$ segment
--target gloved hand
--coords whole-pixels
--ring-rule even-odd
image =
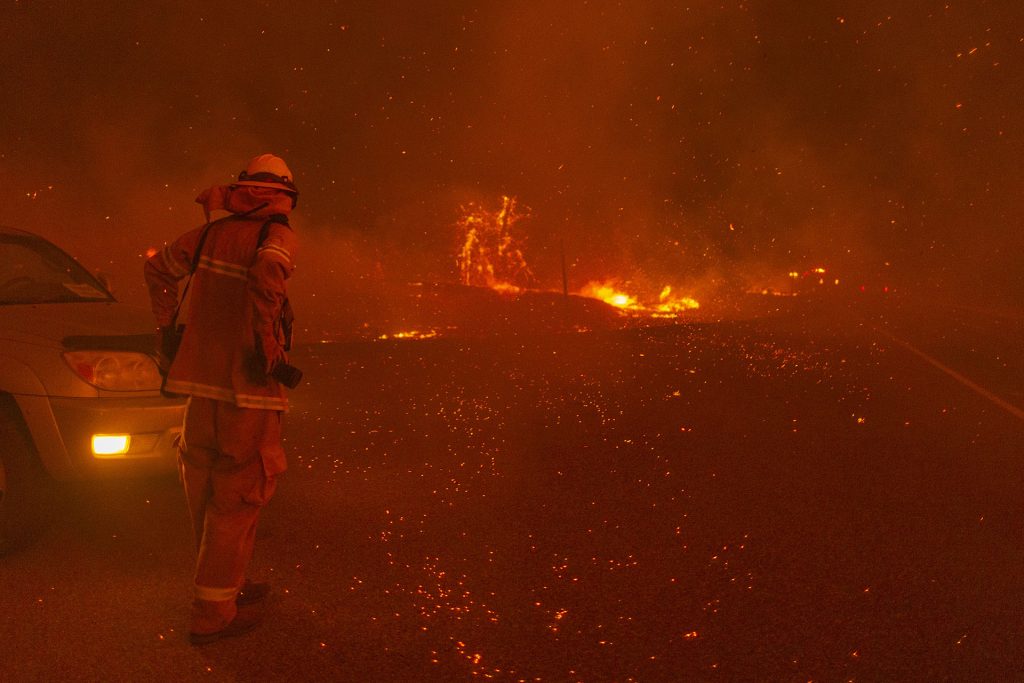
[[[257,373],[261,376],[251,378],[255,383],[263,385],[271,379],[290,389],[295,389],[301,382],[303,374],[299,369],[289,364],[286,351],[274,336],[267,337],[256,334],[255,341],[254,357],[258,366],[253,374]],[[265,353],[263,349],[269,349],[271,353]]]
[[[261,362],[263,371],[265,375],[270,376],[274,369],[278,364],[287,362],[287,355],[283,348],[273,336],[256,334],[256,349],[257,355]]]

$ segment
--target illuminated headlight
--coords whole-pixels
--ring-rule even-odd
[[[155,361],[145,353],[113,351],[71,351],[63,354],[65,360],[74,372],[88,383],[101,389],[116,391],[134,391],[157,390],[161,384],[161,378]]]
[[[126,454],[130,448],[131,442],[130,436],[125,434],[115,435],[107,435],[97,434],[92,436],[92,450],[95,456],[114,456]]]

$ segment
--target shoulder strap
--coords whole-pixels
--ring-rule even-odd
[[[171,329],[176,327],[181,307],[185,300],[191,284],[192,278],[198,266],[204,244],[211,228],[214,222],[209,222],[204,227],[199,240],[191,262],[186,282],[180,297],[178,299],[170,325]]]
[[[256,248],[257,252],[263,244],[269,233],[270,226],[276,223],[283,225],[290,229],[289,219],[285,214],[273,214],[262,224]]]
[[[189,275],[194,274],[197,268],[206,239],[213,224],[213,222],[206,224],[201,235],[194,253],[189,272]],[[186,290],[191,281],[191,277],[188,284],[186,284]]]

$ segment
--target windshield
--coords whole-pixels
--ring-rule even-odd
[[[30,235],[0,234],[0,305],[94,301],[110,301],[113,297],[92,275],[70,256],[44,239]]]

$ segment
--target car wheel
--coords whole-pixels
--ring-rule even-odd
[[[52,483],[43,469],[22,421],[8,414],[0,414],[0,556],[22,547],[30,541],[42,527],[43,521],[47,516],[46,495]]]

